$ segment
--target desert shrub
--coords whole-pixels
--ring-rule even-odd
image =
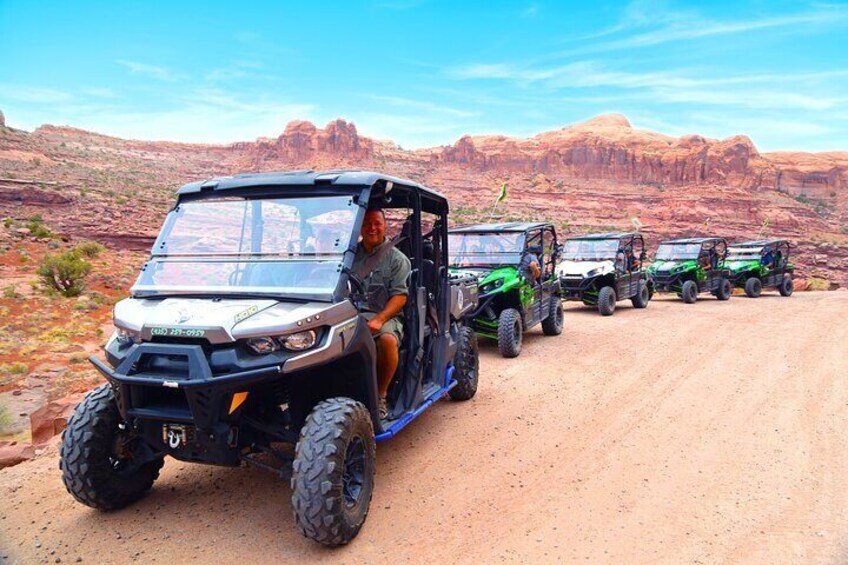
[[[0,365],[0,373],[18,375],[27,373],[28,367],[24,363],[16,362],[16,363]]]
[[[57,291],[64,296],[69,297],[78,296],[85,288],[85,278],[91,271],[91,264],[86,261],[78,254],[72,250],[61,254],[49,254],[45,256],[37,272],[43,285],[49,290]]]
[[[12,219],[7,217],[7,218],[4,219],[3,224],[6,229],[11,228],[14,222]]]
[[[44,226],[43,218],[39,215],[35,215],[27,222],[26,226],[30,231],[31,235],[38,238],[52,238],[53,234],[45,224]]]
[[[809,290],[814,291],[826,291],[830,289],[830,283],[827,279],[813,277],[808,279],[809,286]]]
[[[102,245],[94,241],[82,241],[74,247],[74,251],[81,256],[88,258],[93,258],[98,256],[101,252],[105,251],[105,247]]]
[[[17,293],[15,285],[7,285],[3,290],[3,297],[9,299],[21,299],[21,294]]]
[[[10,427],[13,420],[8,408],[4,404],[0,404],[0,434],[6,435],[11,431]]]

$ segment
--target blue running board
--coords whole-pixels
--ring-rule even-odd
[[[445,380],[448,384],[439,389],[423,402],[418,408],[396,420],[382,433],[375,437],[375,441],[380,442],[394,437],[398,432],[415,419],[422,413],[445,395],[451,389],[458,384],[453,378],[454,367],[451,364],[446,371]]]

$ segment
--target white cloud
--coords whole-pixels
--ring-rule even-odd
[[[413,109],[431,114],[440,114],[458,118],[466,118],[480,115],[476,112],[471,112],[447,106],[444,106],[429,102],[410,99],[401,97],[382,95],[372,95],[368,94],[367,98],[390,106]]]
[[[521,12],[521,18],[533,18],[537,16],[539,11],[539,5],[536,3],[532,3]]]
[[[16,84],[0,84],[0,102],[3,98],[17,101],[31,103],[45,103],[49,104],[69,101],[73,98],[69,93],[62,91],[53,89]]]
[[[125,60],[115,60],[116,63],[126,68],[133,74],[168,82],[173,82],[184,78],[182,75],[164,67],[154,65],[140,62]]]
[[[581,55],[635,49],[660,45],[665,43],[692,40],[710,37],[757,32],[770,29],[789,28],[796,32],[807,32],[810,26],[832,25],[848,20],[848,5],[818,5],[814,11],[780,16],[766,16],[752,19],[733,21],[717,21],[693,11],[674,11],[666,10],[651,3],[635,2],[628,7],[622,20],[615,25],[576,39],[582,43],[579,47],[553,53],[538,58],[537,62]],[[588,42],[587,40],[625,35],[619,38],[602,41]]]

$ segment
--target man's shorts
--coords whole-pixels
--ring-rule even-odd
[[[398,346],[402,345],[403,336],[403,322],[399,317],[395,316],[383,324],[380,330],[372,336],[376,339],[381,335],[387,333],[394,335],[397,340]],[[366,320],[370,320],[377,314],[370,312],[365,312],[361,314]]]

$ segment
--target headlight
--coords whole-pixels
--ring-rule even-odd
[[[124,345],[132,343],[139,343],[141,339],[140,333],[116,326],[115,331],[115,338],[120,344]]]
[[[303,351],[309,349],[315,345],[316,341],[316,334],[314,330],[308,330],[281,337],[279,342],[287,349],[293,351]]]
[[[481,286],[480,293],[485,294],[490,292],[500,287],[504,284],[504,279],[500,278]]]
[[[272,337],[259,337],[247,340],[247,344],[256,354],[267,354],[279,350],[279,345]]]
[[[316,343],[317,339],[317,333],[313,330],[307,330],[287,335],[274,337],[268,336],[248,339],[246,342],[247,346],[255,353],[262,355],[278,351],[282,348],[291,351],[304,351],[313,347]]]
[[[602,273],[603,269],[604,268],[596,268],[587,272],[584,276],[584,277],[588,278],[600,275]]]

